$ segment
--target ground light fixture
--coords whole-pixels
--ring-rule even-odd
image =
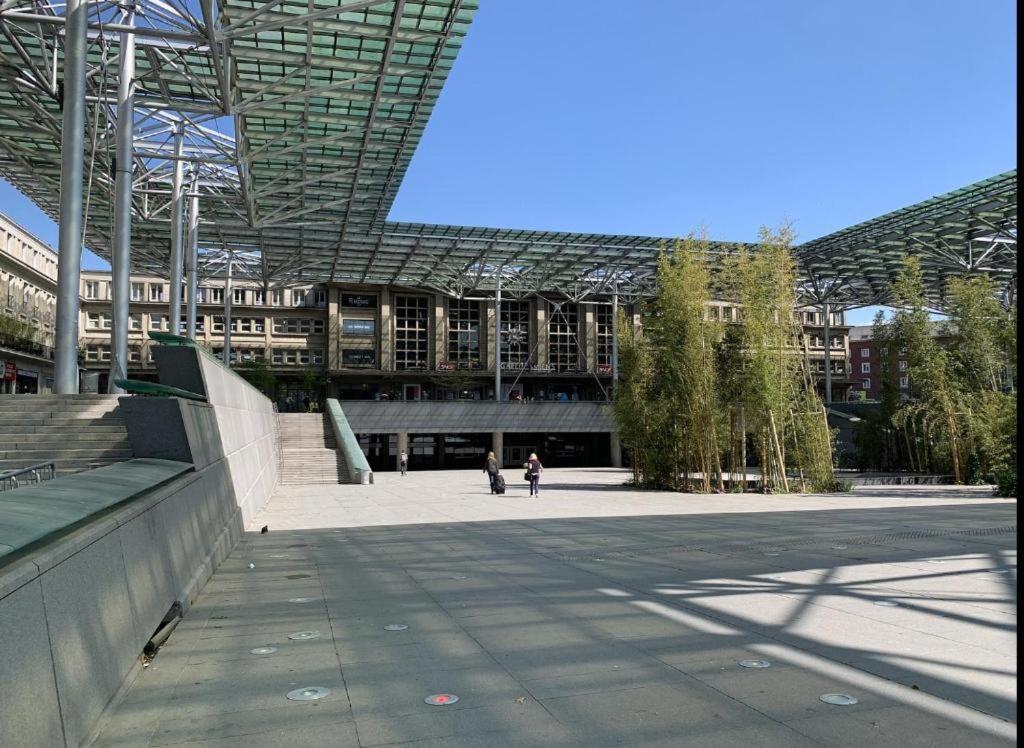
[[[425,697],[424,702],[429,705],[442,706],[453,704],[459,701],[459,696],[447,693],[442,693],[438,694],[433,694]]]
[[[322,699],[330,694],[330,689],[318,686],[308,686],[288,692],[286,696],[289,700],[298,701],[310,701]]]

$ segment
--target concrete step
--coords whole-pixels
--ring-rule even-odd
[[[115,436],[119,434],[126,434],[126,427],[113,421],[107,421],[98,423],[82,424],[85,422],[77,422],[72,428],[65,424],[21,424],[11,425],[10,429],[4,429],[5,432],[9,430],[14,433],[25,434],[37,434],[41,435],[66,434],[70,433],[74,435],[85,433],[96,436],[107,434]]]
[[[0,414],[0,430],[6,430],[10,427],[23,424],[46,425],[65,425],[72,429],[87,424],[103,425],[105,423],[121,423],[122,419],[117,412],[85,413],[78,415],[61,412],[30,412],[4,413]]]
[[[83,459],[74,459],[56,460],[59,475],[71,474],[122,461],[125,458],[85,458]],[[0,463],[0,472],[17,469],[48,460],[2,459]]]
[[[126,430],[122,427],[106,430],[100,433],[95,433],[91,430],[84,431],[80,430],[73,434],[73,443],[85,446],[100,444],[114,446],[128,446]],[[33,445],[53,443],[58,435],[65,435],[67,431],[56,431],[45,433],[13,431],[4,435],[5,442],[0,443],[0,447],[11,449],[22,448],[32,449]]]
[[[75,447],[67,447],[55,448],[51,446],[36,445],[33,449],[10,449],[0,450],[0,459],[23,459],[32,462],[51,460],[62,461],[66,459],[128,459],[132,457],[131,447],[111,447],[101,446],[81,448]]]

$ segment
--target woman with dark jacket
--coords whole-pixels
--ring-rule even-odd
[[[499,469],[497,461],[494,452],[488,452],[484,468],[484,472],[487,473],[490,483],[491,493],[495,493],[495,484]]]
[[[531,453],[527,466],[527,472],[530,477],[530,495],[539,497],[539,483],[540,475],[543,471],[543,466],[535,453]]]

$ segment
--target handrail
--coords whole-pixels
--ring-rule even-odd
[[[29,466],[0,473],[0,491],[7,490],[7,483],[12,482],[11,489],[16,489],[19,485],[18,476],[28,473],[32,473],[35,477],[35,483],[40,483],[44,480],[56,478],[56,466],[54,461],[39,463]],[[48,479],[43,477],[43,469],[48,469],[49,475]]]
[[[357,483],[373,483],[373,473],[359,444],[347,420],[337,399],[330,398],[326,399],[326,411],[330,419],[337,443],[342,452],[352,480]]]

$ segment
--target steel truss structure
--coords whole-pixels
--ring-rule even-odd
[[[494,290],[499,280],[507,296],[554,291],[573,297],[614,292],[626,300],[651,293],[658,252],[670,239],[387,222],[386,217],[478,4],[473,0],[92,0],[86,1],[84,243],[104,258],[115,260],[118,107],[131,95],[131,145],[130,198],[128,216],[132,270],[176,279],[220,272],[231,265],[238,276],[276,287],[321,281],[430,287],[454,296]],[[903,256],[910,251],[922,256],[931,300],[939,309],[948,276],[983,270],[1003,280],[1010,300],[1016,285],[1016,175],[1013,171],[806,243],[796,248],[804,302],[845,307],[884,303]],[[55,219],[59,218],[69,8],[79,1],[0,0],[0,172]],[[120,77],[134,66],[133,89],[126,93]],[[738,244],[713,243],[714,252],[732,252]],[[124,67],[126,49],[133,65]]]

